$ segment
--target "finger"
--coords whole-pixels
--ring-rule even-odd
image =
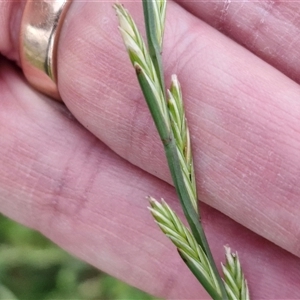
[[[40,231],[62,247],[87,262],[152,294],[169,299],[203,299],[207,296],[180,259],[175,249],[154,223],[147,208],[145,196],[150,193],[157,197],[164,196],[173,208],[179,211],[179,206],[172,187],[130,164],[111,151],[75,121],[64,107],[30,90],[12,69],[1,61],[0,76],[1,104],[3,108],[0,112],[0,159],[2,166],[0,170],[0,204],[1,211],[14,219]],[[298,267],[299,259],[252,233],[216,211],[203,205],[204,223],[217,261],[223,260],[223,245],[228,244],[238,250],[254,299],[297,299],[300,295],[300,271]]]
[[[299,3],[294,1],[251,1],[247,2],[241,1],[190,1],[178,0],[177,2],[197,17],[203,20],[236,41],[279,70],[291,78],[299,83],[300,79],[299,51],[300,41],[298,37],[300,32],[299,15],[300,10]]]
[[[299,176],[299,154],[298,123],[300,111],[298,86],[289,79],[219,33],[187,13],[175,4],[170,3],[165,45],[167,76],[172,72],[177,72],[182,83],[195,152],[196,171],[201,177],[198,181],[201,199],[247,227],[293,253],[300,256],[298,239],[300,226],[297,215],[300,210],[299,197],[300,192],[297,183]],[[59,47],[59,88],[65,102],[80,122],[116,152],[134,164],[164,180],[169,180],[165,159],[151,119],[143,101],[120,38],[111,3],[91,3],[74,2],[69,11],[61,35]],[[140,25],[142,12],[135,10],[136,3],[128,3],[132,8]]]

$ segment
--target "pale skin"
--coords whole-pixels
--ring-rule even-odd
[[[40,94],[29,86],[13,61],[19,62],[17,37],[24,3],[1,1],[0,6],[0,49],[1,53],[0,84],[0,209],[2,213],[17,221],[41,232],[70,253],[115,276],[152,294],[169,299],[204,299],[209,298],[181,260],[173,246],[155,224],[148,210],[146,196],[162,197],[179,213],[180,208],[171,183],[162,147],[139,87],[117,28],[118,24],[111,2],[74,2],[69,10],[61,35],[58,52],[58,73],[60,93],[67,107]],[[204,225],[217,262],[224,261],[223,245],[227,244],[239,252],[253,299],[300,299],[300,190],[299,186],[300,172],[300,42],[300,4],[296,2],[183,2],[179,4],[169,1],[164,46],[164,60],[167,78],[176,73],[182,85],[186,110],[192,138],[199,196]],[[125,2],[125,6],[131,11],[140,29],[142,24],[141,3]]]

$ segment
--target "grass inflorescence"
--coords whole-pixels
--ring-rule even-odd
[[[119,21],[119,27],[132,64],[135,70],[141,88],[164,147],[169,167],[177,194],[181,203],[183,211],[190,228],[186,226],[164,200],[160,202],[149,196],[150,210],[156,222],[164,233],[174,244],[183,260],[213,299],[244,300],[250,300],[247,283],[242,272],[237,254],[230,253],[230,248],[226,248],[226,264],[222,265],[224,276],[222,280],[219,274],[200,221],[196,184],[190,135],[184,109],[181,88],[176,75],[172,75],[170,88],[167,90],[164,85],[163,69],[161,57],[166,10],[166,0],[143,0],[143,4],[147,39],[147,46],[128,11],[120,4],[114,5]]]

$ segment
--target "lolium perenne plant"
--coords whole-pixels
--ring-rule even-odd
[[[188,267],[213,299],[244,300],[250,300],[248,286],[243,274],[237,253],[231,253],[230,248],[225,246],[226,263],[222,267],[224,278],[220,277],[201,224],[199,211],[196,185],[191,147],[190,135],[185,115],[180,85],[176,75],[172,75],[170,90],[165,89],[161,57],[166,11],[166,0],[143,0],[143,6],[147,40],[147,47],[129,12],[120,4],[114,5],[120,24],[119,28],[143,93],[164,147],[169,167],[177,194],[181,203],[183,211],[190,228],[186,227],[175,213],[162,198],[160,203],[150,196],[150,210],[156,222],[161,229],[177,248],[179,254]]]

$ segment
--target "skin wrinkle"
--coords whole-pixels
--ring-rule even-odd
[[[75,202],[69,194],[73,190],[69,188],[67,183],[70,179],[69,180],[70,174],[70,170],[68,166],[69,162],[67,162],[61,173],[61,178],[55,181],[55,183],[50,192],[47,200],[48,204],[47,206],[47,210],[49,209],[53,214],[53,215],[48,222],[49,228],[53,227],[52,223],[56,220],[58,214],[64,217],[68,216],[77,219],[76,217],[80,211],[84,208],[85,197],[78,197]],[[69,200],[68,206],[61,203],[64,201]]]
[[[70,171],[68,164],[64,162],[64,166],[59,166],[59,168],[53,168],[49,162],[49,164],[44,162],[45,156],[49,157],[49,153],[39,159],[43,162],[40,162],[41,170],[39,176],[34,176],[37,178],[35,187],[36,193],[36,198],[44,200],[33,204],[33,206],[38,205],[38,210],[43,211],[43,214],[37,213],[36,209],[33,208],[32,211],[39,217],[35,226],[39,229],[41,229],[45,226],[47,228],[53,228],[53,224],[52,220],[57,217],[62,213],[67,216],[71,215],[75,217],[74,204],[75,202],[73,198],[70,194],[72,190],[67,188],[66,185]],[[60,202],[61,197],[64,197],[67,202],[68,200],[68,206],[61,207]],[[81,202],[78,202],[77,206],[79,206]],[[50,217],[48,215],[50,211]],[[46,214],[48,216],[45,218]]]
[[[76,155],[77,149],[69,157],[69,159],[65,162],[65,166],[61,174],[61,178],[57,183],[52,196],[48,201],[50,209],[53,213],[49,220],[49,227],[51,228],[52,221],[57,218],[57,213],[61,214],[65,217],[67,215],[72,218],[76,219],[85,208],[89,193],[93,188],[96,179],[101,170],[100,166],[102,164],[100,160],[95,160],[94,157],[98,150],[99,141],[94,137],[89,144],[80,147],[80,152],[83,157],[79,166],[76,166],[76,169],[73,169],[73,160],[78,156]],[[77,178],[78,170],[79,168],[81,173],[88,169],[91,164],[99,167],[95,167],[93,171],[87,176]],[[72,188],[72,182],[76,187],[80,181],[80,189],[73,191]],[[67,197],[72,201],[68,205],[64,205],[65,199]],[[103,155],[103,159],[105,159],[105,155]]]

